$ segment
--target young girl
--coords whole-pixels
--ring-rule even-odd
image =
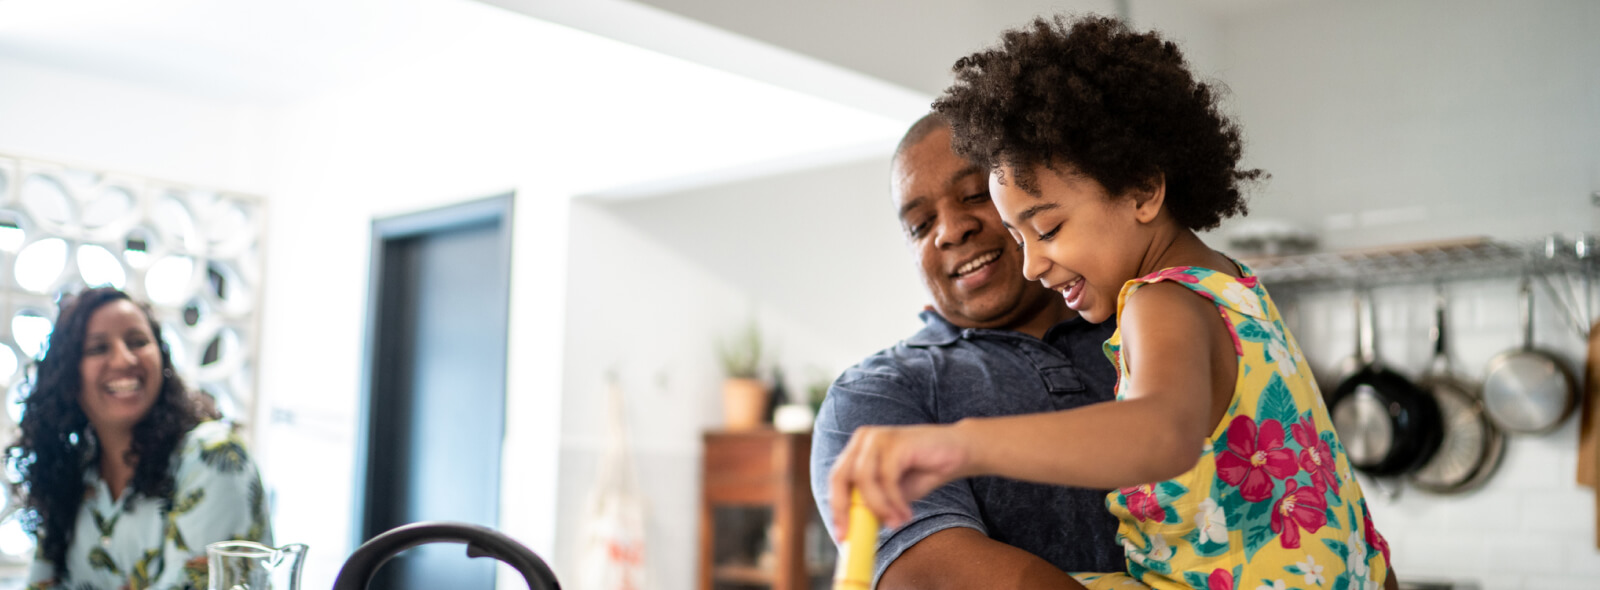
[[[1104,346],[1120,375],[1117,401],[1058,413],[971,419],[949,425],[858,428],[830,477],[830,502],[837,531],[844,531],[849,489],[860,490],[865,504],[891,528],[911,518],[910,501],[955,478],[992,475],[1063,485],[1113,488],[1107,504],[1120,521],[1118,538],[1127,556],[1127,572],[1073,575],[1087,588],[1228,589],[1333,588],[1363,590],[1394,586],[1386,542],[1376,531],[1300,348],[1286,329],[1271,298],[1246,267],[1206,246],[1195,234],[1245,210],[1238,183],[1259,178],[1260,170],[1241,170],[1239,129],[1218,111],[1209,86],[1195,82],[1176,46],[1152,33],[1135,34],[1114,19],[1088,18],[1068,23],[1059,18],[1005,33],[1002,46],[957,61],[957,82],[933,107],[951,121],[957,152],[991,169],[990,193],[1025,258],[1024,275],[1060,292],[1070,306],[1091,323],[1117,319],[1120,329]]]

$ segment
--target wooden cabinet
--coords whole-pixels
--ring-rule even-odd
[[[810,433],[782,433],[771,430],[717,431],[705,433],[700,524],[699,587],[703,590],[765,588],[776,590],[801,590],[824,584],[831,573],[831,545],[821,527],[809,485]],[[763,546],[743,558],[729,555],[729,546]],[[754,537],[744,533],[739,539],[728,538],[750,528],[752,519],[759,533]]]

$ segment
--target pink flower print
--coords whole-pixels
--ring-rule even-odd
[[[1234,582],[1232,572],[1224,569],[1218,568],[1211,573],[1208,579],[1206,590],[1233,590],[1234,586]]]
[[[1260,423],[1259,430],[1256,422],[1248,416],[1236,416],[1227,430],[1227,450],[1217,457],[1217,473],[1227,484],[1239,487],[1244,500],[1254,502],[1265,501],[1273,495],[1273,479],[1286,479],[1298,473],[1299,468],[1294,459],[1294,452],[1284,448],[1284,434],[1281,424],[1276,420],[1269,419]]]
[[[1379,550],[1384,557],[1386,563],[1390,562],[1390,551],[1389,546],[1383,536],[1376,530],[1364,501],[1361,505],[1362,511],[1362,517],[1364,521],[1364,531],[1367,541]]]
[[[1238,282],[1247,288],[1253,289],[1257,287],[1259,283],[1259,279],[1254,276],[1244,276],[1237,279]]]
[[[1119,490],[1127,498],[1127,506],[1131,514],[1139,521],[1150,520],[1161,522],[1165,520],[1166,515],[1165,508],[1161,506],[1156,496],[1153,484],[1144,484]]]
[[[1185,266],[1165,269],[1146,276],[1144,280],[1148,282],[1156,282],[1160,280],[1172,280],[1185,283],[1196,284],[1200,282],[1199,278],[1194,276],[1188,272],[1192,268]]]
[[[1290,479],[1286,484],[1285,494],[1275,505],[1271,514],[1270,527],[1273,532],[1281,534],[1280,542],[1283,548],[1291,549],[1300,548],[1300,529],[1304,528],[1308,533],[1314,533],[1327,524],[1327,503],[1324,493],[1314,487],[1299,487],[1298,482]]]
[[[1299,457],[1299,466],[1311,476],[1312,483],[1320,492],[1325,493],[1330,490],[1338,494],[1340,486],[1336,472],[1336,465],[1329,444],[1318,437],[1318,433],[1311,419],[1307,418],[1292,425],[1291,430],[1294,439],[1302,448]]]

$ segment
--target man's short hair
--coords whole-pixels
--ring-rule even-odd
[[[920,118],[909,128],[896,147],[893,159],[898,160],[904,153],[934,131],[941,129],[949,129],[948,120],[941,114],[937,112],[930,112]]]

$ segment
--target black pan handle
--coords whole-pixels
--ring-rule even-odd
[[[366,590],[371,579],[379,567],[401,552],[420,545],[438,542],[466,543],[468,557],[493,557],[511,566],[521,573],[531,590],[559,590],[560,586],[552,571],[544,561],[526,547],[500,532],[478,525],[448,522],[423,522],[401,526],[378,535],[361,545],[345,562],[336,579],[333,590]]]

